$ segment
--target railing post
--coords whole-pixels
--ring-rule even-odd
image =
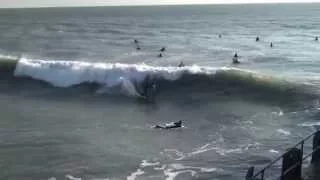
[[[313,179],[319,179],[320,177],[320,172],[319,174],[320,168],[320,136],[320,131],[318,131],[314,134],[313,141],[313,152],[311,162],[311,170]]]
[[[304,141],[305,140],[301,141],[301,161],[303,159],[304,147]]]
[[[315,151],[312,155],[312,157],[311,164],[315,165],[319,165],[320,163],[320,150],[317,151],[317,148],[320,147],[320,131],[318,131],[314,134],[313,143],[313,151]]]
[[[254,170],[254,166],[253,166],[249,168],[246,175],[246,180],[253,180]]]
[[[283,156],[282,168],[281,175],[281,180],[301,180],[301,165],[302,161],[301,157],[301,150],[297,148],[292,148],[289,150]]]

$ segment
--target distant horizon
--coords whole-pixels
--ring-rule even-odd
[[[65,5],[67,6],[59,6],[61,5],[53,6],[35,6],[15,7],[0,7],[0,9],[25,9],[44,8],[76,8],[95,7],[148,7],[153,6],[151,7],[158,6],[194,6],[213,5],[211,6],[218,5],[264,5],[262,4],[270,5],[275,4],[273,5],[280,4],[320,4],[320,2],[316,1],[309,1],[305,2],[249,2],[229,3],[204,3],[184,4],[139,4],[135,4],[115,5],[91,5],[75,6],[69,5],[71,6]]]

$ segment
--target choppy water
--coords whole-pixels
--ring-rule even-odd
[[[0,16],[0,112],[2,116],[0,123],[0,179],[38,180],[45,179],[159,179],[216,179],[225,180],[244,179],[246,169],[252,165],[261,167],[276,157],[302,137],[310,134],[318,123],[320,45],[313,37],[320,35],[319,4],[285,4],[277,5],[164,6],[154,7],[107,7],[85,8],[0,9]],[[153,103],[140,98],[142,84],[147,74],[157,81],[157,94]],[[185,128],[174,130],[160,130],[150,128],[155,124],[183,120]],[[240,65],[231,65],[231,59],[236,51],[240,57]],[[163,45],[167,49],[162,58],[158,58],[159,50]],[[139,39],[141,50],[135,48],[134,39]],[[176,66],[182,60],[187,66],[180,68]],[[268,175],[274,177],[279,166]],[[260,36],[260,42],[255,42],[255,36]],[[274,48],[268,46],[272,41]]]

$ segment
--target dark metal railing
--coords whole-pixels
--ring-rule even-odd
[[[312,152],[305,156],[303,156],[305,142],[315,135],[315,134],[320,131],[317,131],[309,135],[295,145],[290,148],[290,149],[294,148],[298,148],[299,145],[300,147],[301,155],[300,159],[302,160],[298,162],[284,171],[281,171],[281,174],[280,179],[295,168],[300,165],[302,165],[303,161],[304,160],[312,155],[317,151],[320,149],[320,146],[314,148]],[[282,159],[287,152],[285,152],[267,165],[262,169],[256,173],[251,177],[251,180],[255,180],[259,178],[259,180],[264,180],[265,178],[265,171],[269,169],[276,163]]]
[[[301,161],[299,161],[293,165],[285,171],[283,173],[278,179],[280,179],[287,174],[297,167],[297,166],[302,165],[303,161],[307,159],[307,158],[311,156],[320,149],[320,146],[319,146],[316,148],[311,152],[302,158]]]

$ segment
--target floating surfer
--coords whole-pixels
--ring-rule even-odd
[[[157,125],[153,126],[153,128],[158,129],[174,129],[184,127],[182,126],[182,122],[181,120],[177,122],[166,123],[165,125]]]
[[[315,39],[315,41],[318,41],[318,36],[316,36]]]
[[[163,47],[160,49],[160,52],[164,52],[166,49],[167,48]]]
[[[256,38],[256,42],[260,41],[260,39],[258,35]]]
[[[273,47],[273,43],[271,41],[270,45],[271,49]]]
[[[222,38],[222,35],[220,34],[217,36],[220,38]]]
[[[160,59],[162,57],[162,53],[161,52],[158,56]]]
[[[236,52],[232,59],[232,63],[235,64],[239,64],[241,62],[239,62],[237,53]]]
[[[136,46],[136,49],[139,50],[141,49],[139,45],[139,41],[136,39],[134,39],[134,42]]]

